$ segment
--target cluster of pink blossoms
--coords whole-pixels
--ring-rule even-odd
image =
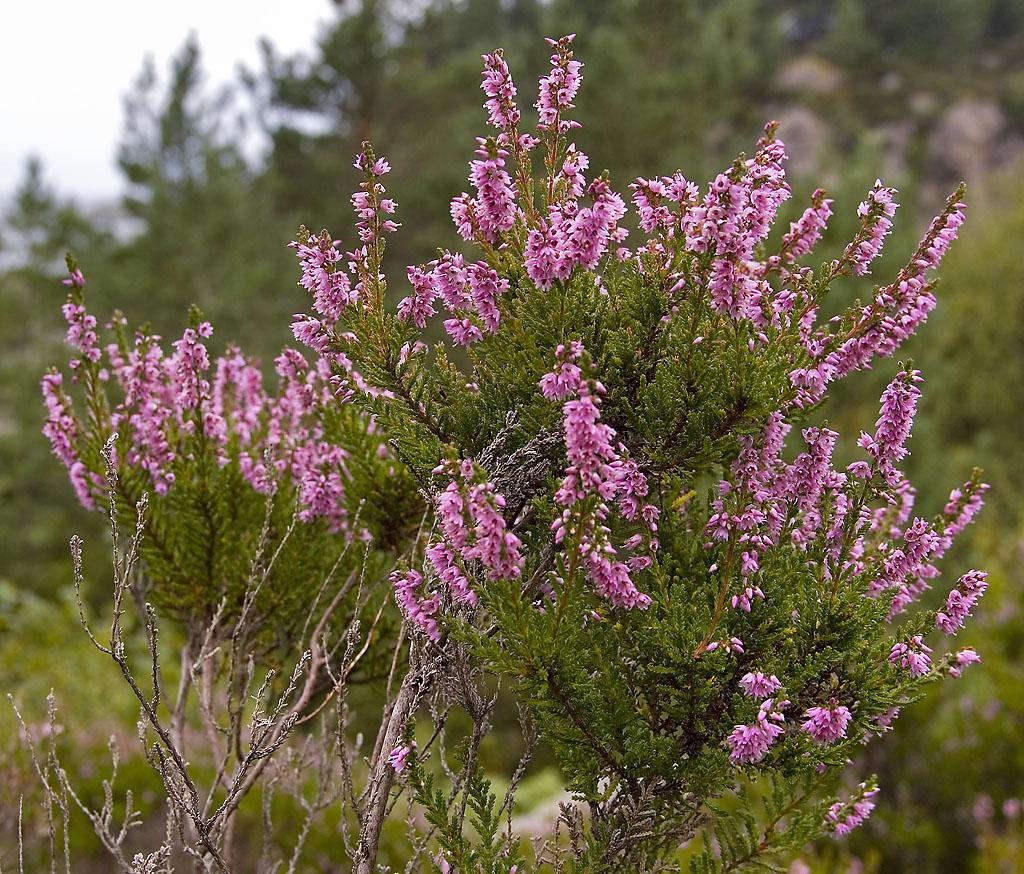
[[[938,572],[935,565],[980,509],[986,485],[972,481],[953,491],[942,517],[933,523],[919,517],[911,519],[915,493],[896,465],[904,459],[920,392],[915,383],[921,380],[917,370],[899,373],[882,394],[880,415],[873,434],[862,433],[859,442],[872,460],[852,462],[844,472],[832,468],[832,457],[838,435],[827,428],[808,428],[802,432],[809,449],[787,465],[781,458],[789,428],[780,413],[772,415],[760,439],[744,438],[730,478],[722,481],[707,526],[709,550],[722,543],[726,557],[731,557],[741,583],[732,600],[733,606],[749,612],[754,599],[766,597],[755,577],[763,554],[786,538],[803,550],[820,549],[826,580],[870,574],[866,591],[873,597],[889,594],[893,615],[903,611],[924,592]],[[886,505],[874,512],[860,502],[857,483],[878,474],[890,489]],[[951,595],[955,617],[961,600]],[[712,574],[721,570],[717,561],[710,566]],[[971,606],[979,595],[971,595]]]
[[[972,610],[987,588],[987,574],[976,570],[971,570],[959,578],[957,585],[949,593],[943,609],[936,614],[936,626],[947,635],[951,635],[963,627]]]
[[[435,469],[434,474],[449,476],[451,481],[437,499],[436,512],[444,535],[443,550],[437,553],[443,558],[440,563],[430,556],[440,577],[444,579],[443,567],[446,571],[455,560],[455,552],[465,562],[479,561],[491,579],[514,579],[519,577],[524,561],[520,551],[521,543],[516,535],[508,530],[502,513],[505,503],[504,497],[498,493],[477,465],[468,459],[458,462],[445,461]],[[476,597],[467,589],[460,599],[473,603]]]
[[[844,705],[840,705],[835,698],[831,698],[825,706],[815,706],[808,708],[801,728],[809,734],[817,743],[825,745],[834,743],[840,739],[846,737],[846,731],[852,717],[851,711]]]
[[[774,127],[769,125],[754,157],[718,175],[712,183],[703,201],[688,208],[682,221],[688,251],[714,254],[708,282],[711,304],[715,311],[737,320],[746,320],[763,329],[770,321],[768,300],[772,290],[754,262],[754,250],[768,235],[779,208],[791,195],[782,164],[786,157],[784,143],[774,138]]]
[[[485,104],[488,114],[488,122],[503,133],[513,132],[521,117],[515,102],[517,91],[501,49],[492,53],[483,55],[484,69],[482,76],[481,88],[487,97]]]
[[[892,220],[898,206],[894,199],[896,190],[882,185],[881,180],[877,180],[868,198],[859,205],[857,212],[862,221],[861,229],[857,236],[846,249],[842,261],[849,263],[853,272],[857,275],[865,275],[870,272],[870,264],[880,255],[886,236],[891,232]]]
[[[436,617],[441,605],[441,596],[439,592],[428,590],[421,573],[413,569],[404,571],[396,570],[390,574],[389,579],[394,589],[396,601],[406,618],[415,625],[430,639],[436,642],[440,639],[440,631]]]
[[[862,432],[857,444],[866,451],[891,486],[895,487],[904,478],[896,466],[910,453],[905,444],[911,432],[921,392],[915,385],[923,380],[918,370],[901,371],[900,376],[889,384],[882,394],[879,419],[875,422],[877,432],[873,435]],[[857,465],[857,476],[870,473],[863,465]]]
[[[408,267],[408,275],[413,288],[413,294],[403,299],[398,306],[398,316],[403,320],[412,322],[421,328],[425,327],[427,318],[435,314],[434,302],[440,299],[452,317],[444,321],[445,330],[457,345],[468,346],[481,340],[484,334],[497,332],[500,322],[499,297],[508,291],[508,280],[500,277],[495,270],[482,261],[466,264],[462,255],[444,252],[440,258],[429,263],[430,271],[417,267]]]
[[[784,701],[776,703],[771,697],[761,703],[755,722],[748,725],[735,725],[733,732],[726,738],[730,751],[730,760],[735,764],[752,764],[761,761],[775,742],[784,732],[784,717],[781,711],[790,702]]]
[[[222,356],[212,361],[205,342],[213,330],[207,321],[186,329],[167,355],[156,335],[137,333],[130,342],[124,337],[123,322],[116,326],[120,338],[101,349],[94,329],[78,330],[96,324],[79,299],[63,309],[70,325],[69,338],[76,350],[74,373],[87,366],[94,379],[88,391],[105,392],[109,419],[99,424],[104,433],[93,435],[101,442],[117,432],[118,461],[145,472],[156,495],[168,494],[183,464],[210,449],[221,469],[234,463],[251,487],[262,494],[271,492],[282,474],[294,482],[301,520],[326,519],[332,531],[347,530],[348,514],[345,502],[345,483],[350,479],[348,451],[329,440],[324,431],[319,412],[332,401],[329,372],[323,360],[313,369],[297,351],[287,348],[275,361],[280,390],[273,396],[263,388],[260,367],[231,345]],[[57,371],[43,377],[42,388],[49,415],[44,430],[58,458],[65,464],[81,504],[91,508],[106,486],[101,470],[89,471],[80,456],[79,444],[85,435]],[[268,471],[265,463],[268,453],[275,471]],[[108,383],[117,387],[116,393],[104,388]]]
[[[870,816],[876,805],[874,800],[878,794],[878,788],[862,782],[858,787],[857,793],[846,803],[838,801],[831,806],[828,813],[828,819],[837,835],[845,836],[864,823]]]
[[[833,212],[833,201],[825,196],[825,190],[820,188],[812,193],[812,202],[797,221],[791,223],[788,232],[784,235],[780,249],[780,257],[789,265],[811,252],[820,239]]]
[[[818,403],[830,383],[854,371],[869,367],[875,357],[889,357],[910,337],[925,320],[936,304],[926,272],[937,268],[963,223],[965,205],[959,200],[963,190],[958,189],[949,198],[943,210],[932,222],[907,265],[902,269],[895,282],[877,289],[870,303],[852,311],[849,316],[812,331],[816,305],[808,305],[802,324],[801,340],[812,361],[806,366],[794,369],[789,376],[797,392],[793,405],[799,408]],[[833,267],[837,274],[851,264],[855,273],[863,273],[880,249],[882,239],[888,230],[893,203],[891,190],[876,185],[870,200],[861,205],[863,228],[845,254]]]
[[[78,456],[79,425],[74,415],[70,400],[62,388],[63,378],[59,372],[51,370],[42,377],[41,387],[48,418],[43,427],[43,433],[50,442],[54,454],[66,469],[76,496],[84,508],[94,509],[93,489],[103,489],[103,478],[89,470]]]
[[[459,462],[445,461],[434,470],[434,474],[450,477],[450,482],[437,498],[436,513],[443,537],[426,547],[426,556],[436,577],[455,601],[472,605],[477,603],[477,596],[469,581],[471,563],[478,562],[489,579],[518,579],[524,565],[520,540],[507,526],[502,511],[506,502],[479,467],[469,459]],[[423,575],[415,570],[393,572],[391,579],[398,603],[406,617],[433,641],[441,639],[436,617],[441,605],[441,591],[425,582]]]
[[[782,685],[775,675],[766,675],[761,672],[749,672],[741,678],[740,685],[748,697],[761,698],[769,697],[781,689]]]
[[[730,752],[730,759],[735,764],[753,764],[762,760],[774,744],[785,732],[785,720],[784,711],[791,703],[787,700],[778,700],[773,697],[783,686],[776,676],[767,676],[760,672],[746,674],[740,681],[740,686],[749,697],[766,699],[761,703],[755,722],[749,724],[738,724],[726,739]],[[820,744],[831,744],[844,737],[851,718],[850,709],[840,704],[833,698],[824,706],[812,706],[806,710],[801,728]]]
[[[687,180],[682,173],[678,172],[670,176],[648,179],[639,176],[629,187],[633,192],[632,201],[637,211],[640,227],[648,234],[659,232],[665,233],[667,237],[674,238],[682,232],[687,216],[687,207],[698,203],[699,191],[697,185]]]
[[[926,645],[921,635],[913,635],[909,642],[898,642],[892,646],[888,659],[892,664],[908,670],[910,676],[916,678],[927,674],[931,665],[931,648]]]
[[[615,430],[600,420],[600,396],[605,389],[598,381],[585,378],[579,363],[584,350],[579,342],[557,348],[558,366],[539,381],[542,392],[549,400],[563,400],[563,427],[568,466],[554,500],[565,509],[552,526],[556,543],[568,542],[573,544],[595,589],[614,606],[645,609],[650,603],[650,598],[638,590],[632,579],[632,572],[651,566],[650,553],[657,549],[657,507],[646,501],[648,486],[646,478],[635,462],[625,456],[625,446],[613,444]],[[622,519],[643,524],[645,531],[633,535],[622,544],[622,549],[635,550],[643,544],[648,553],[635,552],[625,562],[619,559],[607,523],[611,501],[616,501]]]
[[[778,412],[771,417],[761,441],[743,437],[741,452],[732,467],[732,478],[721,481],[707,526],[711,541],[706,545],[711,550],[717,542],[733,545],[726,552],[738,566],[743,588],[732,598],[732,605],[750,613],[753,597],[764,599],[764,592],[752,579],[759,570],[763,553],[781,542],[784,536],[801,549],[808,550],[822,534],[826,542],[833,545],[830,555],[837,561],[843,525],[846,475],[832,469],[831,462],[837,434],[825,428],[807,428],[802,433],[809,448],[788,465],[781,457],[789,427]],[[712,574],[720,569],[716,562],[711,567]],[[839,512],[830,512],[838,504]]]
[[[627,230],[618,226],[626,211],[625,203],[603,177],[587,183],[584,172],[590,164],[587,156],[570,143],[547,193],[546,214],[530,220],[523,257],[526,273],[539,289],[548,290],[555,281],[566,281],[577,266],[593,271],[613,244],[624,239]],[[501,132],[495,140],[479,140],[477,157],[470,165],[470,181],[476,191],[475,197],[463,192],[451,202],[451,215],[461,237],[494,246],[518,223],[528,219],[516,201],[513,183],[505,167],[510,156],[519,161],[540,142],[535,136],[515,133],[521,115],[514,101],[516,90],[501,54],[483,55],[485,65],[481,87],[487,96],[488,121]],[[553,48],[550,72],[540,80],[538,101],[539,130],[551,147],[549,159],[554,161],[557,138],[579,124],[564,118],[563,113],[570,108],[581,83],[581,63],[573,59],[570,47],[573,37],[547,41]],[[578,199],[586,193],[591,199],[591,206],[582,205]]]
[[[387,192],[381,180],[392,168],[384,157],[375,156],[366,142],[353,164],[365,174],[358,190],[351,195],[351,202],[357,218],[356,227],[361,245],[343,255],[326,231],[301,241],[293,241],[288,245],[295,250],[301,266],[301,285],[312,294],[315,315],[303,313],[295,314],[292,326],[293,334],[298,341],[323,355],[332,340],[331,333],[346,307],[366,305],[377,292],[383,280],[380,270],[381,242],[383,235],[395,232],[401,225],[389,217],[396,212],[396,201],[383,196]],[[359,384],[357,373],[352,380]]]
[[[357,155],[354,165],[356,169],[363,171],[365,180],[360,184],[360,190],[351,194],[351,202],[357,216],[356,230],[363,245],[375,242],[384,233],[394,233],[400,225],[392,219],[383,219],[382,215],[393,215],[397,206],[393,200],[381,196],[387,192],[380,179],[391,171],[390,163],[383,157],[373,156],[365,143],[362,151]]]
[[[613,191],[606,180],[599,178],[592,181],[585,191],[594,199],[592,207],[583,207],[572,197],[550,206],[547,217],[529,232],[524,253],[526,273],[539,289],[548,290],[556,280],[566,281],[578,265],[590,270],[595,268],[612,243],[624,239],[626,231],[618,226],[618,221],[625,215],[626,207],[620,195]]]
[[[551,130],[558,134],[563,134],[574,128],[579,126],[578,122],[567,120],[562,117],[563,111],[574,108],[573,101],[580,88],[582,78],[580,73],[583,63],[573,58],[573,54],[569,47],[575,38],[575,33],[557,40],[547,37],[546,42],[554,51],[550,58],[551,68],[548,74],[540,78],[537,100],[535,106],[538,112],[538,127],[542,130]]]
[[[387,761],[397,774],[402,772],[406,766],[409,757],[416,746],[416,742],[413,741],[409,744],[404,744],[395,748],[389,753]]]
[[[958,679],[961,675],[963,668],[973,664],[980,663],[981,659],[974,649],[968,647],[957,651],[954,656],[954,663],[950,666],[949,671],[950,676]]]

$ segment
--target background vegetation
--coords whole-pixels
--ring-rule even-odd
[[[577,55],[587,63],[578,111],[594,169],[608,168],[619,191],[637,174],[676,170],[700,182],[753,142],[766,118],[779,118],[798,205],[823,177],[837,203],[831,239],[846,239],[855,225],[855,206],[877,175],[900,188],[903,216],[881,269],[893,272],[911,249],[924,219],[961,177],[968,182],[968,222],[943,267],[938,309],[908,350],[928,381],[913,443],[921,457],[945,460],[936,470],[909,467],[926,513],[940,507],[943,484],[964,479],[980,463],[993,487],[988,507],[966,546],[972,562],[992,570],[992,589],[965,643],[978,645],[986,664],[917,706],[871,754],[883,788],[879,813],[847,842],[811,850],[801,863],[825,872],[859,864],[877,871],[1017,871],[1024,854],[1024,586],[1024,274],[1019,250],[1024,231],[1024,3],[1019,0],[594,0],[434,0],[419,3],[337,0],[336,18],[303,56],[283,57],[267,41],[262,64],[220,91],[205,84],[199,45],[187,43],[167,70],[143,69],[131,89],[119,154],[125,193],[116,216],[90,214],[47,184],[44,167],[32,159],[0,228],[0,598],[0,687],[39,715],[53,686],[67,726],[90,724],[88,736],[75,739],[87,779],[91,750],[103,749],[115,719],[130,727],[132,705],[76,667],[89,653],[74,619],[66,542],[73,531],[99,543],[100,523],[79,509],[42,436],[38,379],[47,364],[62,358],[61,257],[71,247],[87,271],[92,309],[103,314],[116,307],[168,334],[182,327],[188,302],[198,303],[217,326],[217,344],[236,340],[269,362],[288,335],[288,317],[306,298],[295,285],[294,256],[284,247],[299,224],[347,229],[357,143],[369,137],[395,168],[388,187],[400,203],[403,226],[387,250],[392,275],[455,240],[445,205],[465,184],[466,145],[480,129],[479,54],[503,45],[527,103],[546,58],[539,36],[579,31]],[[9,713],[0,715],[0,786],[14,787],[0,806],[0,847],[10,846],[17,811],[8,801],[30,785]],[[871,418],[882,382],[851,378],[828,413],[846,435]],[[110,722],[91,711],[96,700],[111,701]],[[556,781],[539,781],[536,794],[542,806]]]

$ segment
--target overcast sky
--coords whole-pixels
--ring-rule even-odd
[[[122,121],[122,99],[148,54],[154,57],[163,81],[167,62],[193,30],[198,36],[209,84],[230,81],[240,61],[254,66],[258,58],[257,41],[266,34],[283,53],[312,47],[320,23],[330,18],[331,0],[170,0],[166,2],[111,0],[51,0],[45,1],[7,0],[0,5],[0,198],[9,195],[19,180],[27,154],[36,153],[43,159],[48,179],[62,192],[92,201],[116,196],[120,182],[114,158]]]

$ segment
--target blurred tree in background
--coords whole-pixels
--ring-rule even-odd
[[[188,302],[198,303],[217,326],[216,344],[237,340],[269,362],[288,336],[288,317],[304,300],[286,244],[301,221],[313,227],[347,227],[356,172],[350,164],[361,140],[370,139],[395,167],[389,186],[401,205],[403,228],[388,248],[389,271],[428,259],[455,239],[445,204],[465,186],[467,144],[479,132],[479,54],[501,44],[517,70],[524,104],[546,58],[536,37],[579,30],[578,55],[589,60],[579,107],[594,171],[610,166],[620,191],[637,172],[681,170],[698,183],[723,167],[774,116],[792,155],[793,214],[805,205],[821,158],[840,170],[829,181],[837,212],[825,244],[851,235],[856,205],[877,174],[901,188],[902,210],[922,217],[961,177],[968,181],[969,220],[945,267],[937,312],[909,349],[930,385],[914,439],[923,457],[948,459],[943,470],[910,469],[926,513],[945,501],[938,485],[968,476],[968,463],[982,463],[993,489],[979,532],[964,548],[993,570],[993,594],[973,632],[988,666],[909,713],[888,742],[880,813],[848,848],[882,871],[1014,870],[992,860],[1021,849],[1020,814],[1004,803],[1024,795],[1024,596],[1019,568],[1024,521],[1024,276],[1017,247],[1024,232],[1024,187],[1012,178],[1024,154],[1024,4],[1018,0],[608,0],[602,3],[567,0],[335,0],[336,13],[307,53],[285,57],[265,40],[260,68],[243,71],[237,82],[212,89],[204,79],[200,46],[190,39],[165,72],[146,65],[128,93],[119,159],[126,191],[118,208],[86,211],[48,186],[41,162],[33,157],[0,225],[0,538],[0,685],[7,689],[27,683],[25,652],[45,622],[66,623],[69,568],[65,545],[72,531],[98,538],[98,521],[77,510],[63,473],[48,457],[37,385],[45,364],[61,357],[61,254],[73,248],[87,271],[91,304],[98,313],[120,307],[165,335],[182,327]],[[871,416],[882,378],[851,380],[832,409],[842,432]],[[918,235],[905,217],[880,270],[902,263]],[[55,672],[81,641],[63,647],[51,624],[47,642]],[[838,870],[838,856],[824,855],[821,870]],[[933,408],[926,400],[950,397],[959,403]]]

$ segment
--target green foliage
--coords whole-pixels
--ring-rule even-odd
[[[827,802],[808,803],[826,779],[819,777],[799,783],[769,779],[766,786],[742,785],[734,798],[715,808],[713,824],[705,833],[703,851],[690,860],[690,874],[724,874],[735,871],[784,871],[782,864],[819,834],[828,808]]]
[[[502,831],[505,825],[490,781],[479,766],[473,770],[464,788],[452,796],[438,787],[434,775],[413,757],[409,769],[409,779],[414,789],[414,799],[423,809],[426,820],[436,830],[440,852],[434,859],[437,870],[449,870],[439,866],[442,859],[456,870],[471,871],[480,874],[508,874],[526,862],[515,844],[510,845]],[[464,827],[467,818],[472,830],[472,837],[467,837]]]

